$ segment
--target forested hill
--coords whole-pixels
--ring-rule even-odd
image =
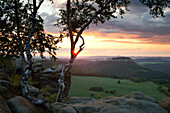
[[[73,65],[72,69],[72,73],[73,75],[84,76],[101,76],[114,77],[118,76],[119,77],[126,77],[124,76],[132,77],[136,77],[150,79],[169,79],[170,81],[170,75],[167,74],[162,72],[157,71],[153,71],[143,67],[139,65],[132,61],[93,61],[83,60],[77,59]]]

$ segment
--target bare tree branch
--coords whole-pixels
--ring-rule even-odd
[[[73,52],[74,54],[74,46],[75,46],[73,38],[72,29],[70,21],[70,0],[67,0],[67,23],[70,36],[71,46],[71,56]]]
[[[45,0],[41,0],[39,4],[36,9],[38,10],[44,1]]]
[[[112,0],[110,0],[106,2],[104,6],[105,7],[103,7],[94,14],[87,23],[83,26],[82,26],[77,35],[75,40],[74,44],[76,44],[79,38],[82,33],[90,24],[97,16],[99,14],[107,7],[107,4],[111,3]]]
[[[79,49],[75,56],[76,58],[77,56],[84,48],[85,42],[83,37],[81,36],[79,37],[82,39],[82,43],[79,47]]]

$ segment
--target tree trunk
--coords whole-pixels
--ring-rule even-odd
[[[17,4],[18,6],[18,2],[19,1],[15,0],[15,12],[16,20],[17,30],[17,34],[19,42],[20,49],[20,53],[22,61],[22,76],[24,74],[25,66],[25,58],[22,45],[22,40],[20,36],[20,33],[19,26],[20,28],[19,24],[20,26],[19,22],[18,13],[18,9]]]

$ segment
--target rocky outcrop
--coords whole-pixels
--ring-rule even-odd
[[[0,96],[0,113],[12,113],[6,102],[2,96]]]
[[[85,97],[71,97],[62,103],[52,105],[52,111],[55,113],[94,113],[168,113],[167,111],[163,109],[155,102],[153,98],[146,96],[141,93],[137,92],[133,92],[135,93],[132,93],[123,97],[109,97],[97,100],[90,99],[88,98],[89,101],[84,101],[86,100]]]
[[[41,88],[45,88],[47,85],[51,87],[50,92],[50,93],[54,94],[52,93],[58,93],[58,80],[61,74],[62,69],[63,65],[53,66],[50,68],[45,69],[45,70],[38,71],[36,70],[37,68],[39,69],[43,69],[41,68],[42,66],[39,62],[38,64],[34,64],[34,69],[35,69],[34,73],[33,77],[35,78],[33,78],[35,82],[39,82],[38,83],[37,87],[41,89]],[[64,97],[67,97],[68,95],[71,84],[71,75],[69,72],[66,76],[65,74],[65,79],[64,83],[65,81]],[[37,73],[37,72],[41,72],[42,73]]]
[[[12,112],[13,113],[38,113],[36,107],[28,100],[23,97],[19,96],[17,96],[8,100],[7,101],[8,104]]]
[[[76,103],[86,104],[92,102],[93,102],[96,100],[89,97],[70,97],[72,98],[68,97],[66,98],[62,101],[66,104],[78,104]]]
[[[14,87],[13,87],[11,82],[4,80],[0,80],[0,86],[6,87],[9,91],[13,91],[14,89]]]
[[[127,95],[123,96],[123,98],[128,98],[126,99],[130,98],[134,98],[138,100],[145,100],[153,102],[155,102],[155,98],[154,100],[153,98],[142,94],[143,93],[137,92],[133,92]]]
[[[64,98],[62,102],[56,104],[52,104],[51,109],[52,113],[168,113],[170,106],[169,107],[170,98],[166,98],[163,100],[158,104],[156,102],[153,98],[147,96],[139,92],[134,92],[129,94],[122,97],[107,97],[102,99],[96,100],[89,97],[70,97]],[[11,82],[5,81],[0,81],[1,86],[0,87],[1,94],[0,97],[0,113],[45,113],[43,109],[39,106],[37,106],[33,105],[30,101],[23,97],[19,96],[4,98],[2,97],[11,92],[6,88],[11,88],[10,83]],[[31,91],[36,94],[40,91],[36,88],[32,87]],[[40,93],[39,96],[41,97]],[[44,98],[43,95],[42,98]]]
[[[0,86],[0,94],[4,99],[8,99],[14,96],[12,94],[6,87]]]
[[[165,109],[170,113],[170,97],[168,97],[159,102],[159,105],[163,108]]]
[[[38,73],[42,71],[44,67],[43,67],[41,63],[37,63],[33,65],[34,73]]]

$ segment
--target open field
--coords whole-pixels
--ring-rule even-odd
[[[146,64],[163,64],[167,62],[138,62],[136,63],[142,66]]]
[[[70,96],[90,96],[92,94],[96,95],[101,93],[97,92],[87,90],[93,86],[102,87],[103,87],[105,91],[117,90],[115,91],[117,92],[113,95],[114,94],[106,94],[106,96],[116,96],[120,97],[124,95],[128,94],[134,91],[136,91],[144,93],[144,94],[152,97],[156,99],[157,100],[161,100],[167,96],[161,93],[157,90],[157,85],[152,83],[136,83],[129,80],[121,80],[121,83],[119,84],[117,83],[118,79],[114,79],[102,77],[88,77],[72,76],[72,80],[71,89],[69,95]]]

